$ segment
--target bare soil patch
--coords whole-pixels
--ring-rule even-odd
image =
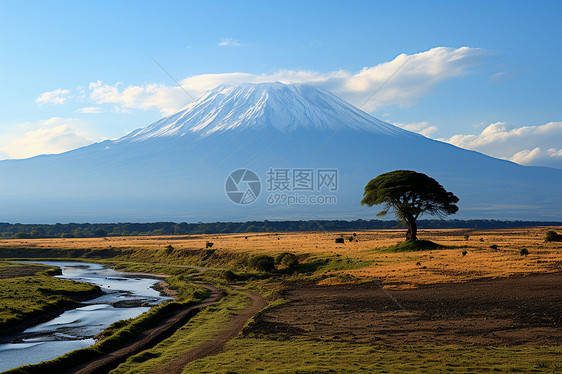
[[[291,302],[269,309],[259,317],[250,332],[268,335],[272,338],[287,339],[300,335],[315,339],[381,344],[444,344],[515,345],[523,344],[558,345],[562,342],[562,271],[557,273],[512,277],[501,279],[484,279],[462,283],[427,285],[415,289],[389,290],[374,282],[356,285],[319,286],[315,285],[294,287],[285,295]]]
[[[49,269],[45,266],[33,265],[14,265],[12,266],[4,266],[0,267],[0,279],[6,279],[20,277],[33,276],[40,272],[43,272]]]

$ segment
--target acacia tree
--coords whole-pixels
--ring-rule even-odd
[[[441,218],[458,211],[458,207],[454,204],[460,200],[452,193],[447,191],[434,179],[422,173],[408,170],[398,170],[382,174],[371,180],[366,186],[361,204],[370,206],[383,204],[383,210],[376,216],[384,216],[392,209],[397,217],[409,225],[405,240],[417,240],[417,218],[424,213],[435,215]]]

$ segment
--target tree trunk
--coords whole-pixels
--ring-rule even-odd
[[[407,218],[406,216],[406,221],[408,224],[408,230],[406,234],[406,240],[418,240],[417,237],[417,226],[415,218],[412,216],[408,216]]]

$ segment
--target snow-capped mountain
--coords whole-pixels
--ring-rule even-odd
[[[185,136],[193,135],[203,137],[213,134],[228,131],[273,127],[285,133],[301,129],[338,131],[344,126],[354,130],[371,132],[380,134],[409,136],[411,133],[370,116],[331,93],[304,84],[287,85],[280,83],[264,83],[262,84],[244,84],[236,87],[228,86],[220,86],[206,94],[195,103],[172,115],[164,118],[147,127],[137,130],[118,140],[126,142],[140,141],[158,137]]]
[[[39,222],[75,221],[149,221],[166,220],[196,222],[203,221],[269,219],[344,219],[373,218],[376,210],[360,206],[364,185],[382,172],[398,169],[412,169],[432,176],[460,198],[460,212],[454,217],[544,220],[561,220],[562,202],[558,194],[562,181],[562,170],[536,167],[525,167],[423,137],[376,119],[332,94],[307,85],[286,85],[279,82],[216,88],[179,112],[113,141],[108,140],[58,155],[39,156],[30,159],[0,161],[0,221]],[[289,205],[290,199],[301,200]]]

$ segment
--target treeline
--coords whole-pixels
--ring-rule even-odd
[[[359,219],[354,221],[338,220],[282,221],[217,222],[213,223],[182,223],[166,222],[144,223],[117,223],[95,224],[86,223],[50,224],[20,224],[0,223],[0,231],[2,238],[53,238],[57,237],[74,238],[116,236],[209,234],[220,233],[280,232],[309,231],[348,231],[372,229],[391,229],[404,227],[398,222],[385,220],[365,220]],[[478,229],[493,229],[538,226],[561,226],[562,222],[526,221],[474,220],[418,220],[419,229],[448,229],[455,228]]]

